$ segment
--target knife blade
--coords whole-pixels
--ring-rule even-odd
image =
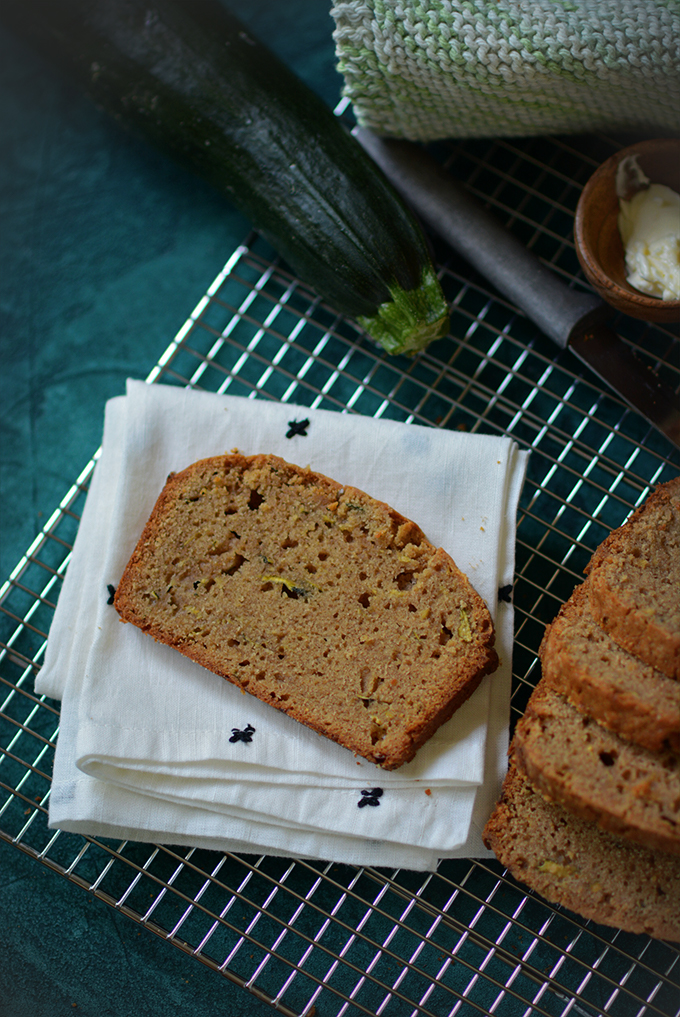
[[[612,310],[596,296],[571,289],[548,268],[472,195],[468,192],[420,145],[399,139],[384,139],[363,128],[355,127],[352,133],[421,218],[559,346],[568,349],[632,407],[680,448],[680,397],[643,363],[603,320]]]

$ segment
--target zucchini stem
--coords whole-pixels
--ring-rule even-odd
[[[420,284],[416,289],[405,290],[397,284],[389,287],[391,299],[381,304],[375,315],[357,317],[358,323],[376,342],[392,355],[417,353],[433,341],[446,336],[450,323],[449,310],[438,279],[432,267],[424,266]]]

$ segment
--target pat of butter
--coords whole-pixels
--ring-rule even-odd
[[[621,199],[618,224],[625,251],[627,278],[630,285],[642,292],[665,300],[680,299],[680,195],[665,185],[651,184],[648,188],[641,190],[629,201]]]

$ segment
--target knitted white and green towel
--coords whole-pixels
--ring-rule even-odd
[[[380,134],[424,141],[447,137],[515,136],[531,134],[642,130],[645,134],[680,132],[680,0],[543,0],[479,2],[464,0],[350,0],[333,4],[337,65],[345,80],[344,94],[351,100],[358,122]]]

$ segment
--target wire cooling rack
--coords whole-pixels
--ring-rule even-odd
[[[680,1015],[680,955],[676,946],[594,925],[527,892],[494,861],[449,860],[427,874],[116,842],[51,831],[46,822],[52,760],[59,722],[58,704],[33,695],[33,686],[97,454],[93,456],[0,591],[0,836],[48,868],[267,1002],[281,1014],[324,1017],[480,1015]],[[291,275],[259,237],[252,235],[233,254],[148,377],[149,383],[180,385],[453,429],[509,435],[532,453],[518,518],[512,715],[517,720],[538,677],[537,650],[544,628],[576,585],[595,546],[642,501],[653,485],[680,473],[680,453],[565,352],[558,351],[533,325],[447,250],[434,246],[441,280],[452,307],[451,334],[414,359],[388,358]],[[568,283],[583,288],[571,239],[573,215],[581,187],[595,167],[618,146],[608,138],[465,142],[436,148],[452,172]],[[619,318],[614,327],[677,391],[680,386],[680,347],[677,330]]]

